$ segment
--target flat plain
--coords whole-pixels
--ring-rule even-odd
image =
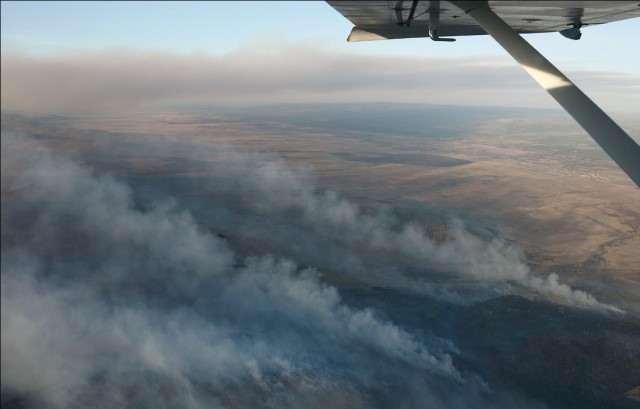
[[[456,217],[481,230],[488,230],[524,250],[527,263],[535,273],[555,272],[568,282],[586,289],[607,301],[622,300],[635,310],[640,311],[640,198],[640,192],[633,184],[585,133],[562,114],[546,111],[532,113],[516,110],[473,110],[465,114],[465,108],[372,104],[363,106],[280,106],[231,110],[202,109],[198,110],[139,113],[70,121],[58,118],[57,134],[66,132],[64,139],[51,138],[48,142],[59,150],[95,150],[104,144],[120,152],[119,158],[128,163],[133,172],[164,168],[162,161],[173,156],[184,159],[201,148],[223,145],[233,147],[237,155],[247,157],[259,153],[278,157],[294,167],[311,169],[317,188],[337,191],[362,206],[389,206],[409,217],[417,217],[428,208],[430,221]],[[135,154],[135,143],[181,143],[182,149],[166,149],[161,156]],[[630,118],[625,123],[632,133],[639,131],[640,124]],[[216,161],[199,153],[197,160]],[[615,296],[607,288],[611,285],[617,288]],[[32,126],[34,132],[45,129]]]
[[[321,255],[310,262],[351,308],[374,309],[418,338],[433,334],[452,340],[464,353],[454,356],[454,366],[479,374],[499,390],[515,391],[556,408],[637,408],[637,376],[640,372],[640,349],[633,341],[640,332],[640,191],[571,120],[558,112],[412,105],[367,104],[363,105],[290,105],[232,109],[195,108],[74,118],[55,117],[39,118],[3,117],[3,132],[20,130],[58,154],[74,158],[100,174],[107,173],[127,181],[137,199],[161,190],[193,213],[195,219],[217,237],[226,240],[240,255],[275,254],[293,258],[305,254],[304,247],[335,243],[358,247],[339,236],[277,240],[277,235],[305,233],[292,224],[285,230],[260,218],[260,208],[234,199],[234,183],[266,164],[279,163],[314,192],[334,191],[370,215],[384,208],[400,220],[421,223],[436,243],[445,239],[451,220],[460,220],[468,231],[484,240],[519,249],[532,274],[541,278],[555,272],[562,282],[626,311],[625,315],[606,315],[567,307],[531,293],[486,298],[470,304],[451,303],[366,280],[338,268],[328,254],[333,247],[312,250]],[[393,260],[383,260],[387,255],[357,250],[369,258],[368,272],[384,275]],[[372,396],[384,403],[388,384],[375,385]],[[3,190],[3,207],[19,200],[20,193]],[[212,200],[227,200],[230,209],[209,212]],[[638,121],[627,117],[624,124],[632,134],[640,129]],[[257,229],[240,232],[244,218]],[[216,217],[229,214],[238,217],[228,224]],[[305,266],[305,258],[295,260]]]

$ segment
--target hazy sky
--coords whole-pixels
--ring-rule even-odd
[[[65,99],[60,107],[87,106],[87,100],[98,101],[95,83],[101,77],[112,91],[114,86],[109,80],[119,78],[132,67],[145,72],[146,91],[136,90],[135,104],[174,101],[166,86],[173,76],[163,70],[169,59],[184,80],[192,70],[212,73],[209,80],[239,85],[238,91],[201,88],[197,95],[186,95],[184,88],[177,87],[176,101],[220,101],[222,97],[246,102],[327,101],[361,101],[366,100],[491,105],[509,105],[556,108],[556,103],[536,86],[493,40],[486,36],[460,38],[454,43],[436,43],[426,39],[416,39],[352,43],[345,42],[352,24],[324,2],[3,2],[2,7],[2,84],[13,82],[17,89],[3,91],[3,109],[42,109],[45,101],[61,99],[55,94],[70,89],[67,77],[75,77],[74,93],[86,95]],[[532,43],[605,109],[631,112],[640,102],[640,50],[636,39],[640,30],[640,19],[633,19],[584,29],[581,41],[568,40],[555,33],[525,36]],[[267,88],[259,84],[253,89],[240,87],[243,78],[270,84]],[[92,61],[101,66],[108,60],[113,67],[104,68],[97,79]],[[43,87],[38,81],[43,77],[56,77],[60,81]],[[124,94],[118,103],[124,108],[132,98]],[[190,82],[195,85],[208,79],[194,75]],[[151,55],[156,57],[152,66],[140,62]],[[301,82],[293,85],[287,80],[293,75]],[[220,80],[222,75],[233,74],[233,78]],[[98,103],[99,107],[115,107],[111,104]],[[131,81],[139,84],[134,72]],[[221,65],[224,72],[216,76]]]

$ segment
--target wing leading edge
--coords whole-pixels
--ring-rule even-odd
[[[355,26],[347,40],[352,42],[374,40],[429,37],[429,21],[434,9],[434,3],[438,3],[439,35],[443,37],[456,36],[483,35],[487,33],[474,19],[450,1],[418,1],[408,0],[370,1],[326,1]],[[640,16],[639,1],[487,1],[489,7],[518,34],[533,33],[558,32],[574,25],[597,25]]]
[[[467,1],[461,0],[441,1],[331,1],[327,2],[355,25],[347,41],[359,41],[400,38],[429,37],[436,41],[454,41],[440,36],[452,36],[489,34],[575,119],[633,181],[640,188],[640,146],[573,83],[534,48],[521,37],[518,33],[528,33],[562,31],[564,36],[575,39],[580,38],[580,26],[587,24],[600,24],[640,16],[640,5],[635,1]],[[405,7],[405,3],[410,3],[410,7]]]

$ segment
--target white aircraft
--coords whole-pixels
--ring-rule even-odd
[[[444,1],[392,1],[343,1],[336,0],[327,2],[355,25],[347,40],[356,41],[427,37],[435,41],[456,41],[450,36],[460,36],[489,34],[578,122],[632,180],[640,188],[640,146],[572,82],[533,47],[521,37],[519,33],[557,32],[570,39],[577,40],[581,38],[581,26],[601,24],[640,16],[640,0],[630,1]]]

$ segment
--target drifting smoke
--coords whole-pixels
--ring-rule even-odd
[[[434,243],[418,223],[402,224],[392,215],[369,215],[333,192],[315,192],[283,166],[274,163],[259,167],[248,177],[228,183],[237,187],[232,195],[220,186],[219,203],[209,203],[210,217],[224,228],[234,226],[238,236],[270,243],[270,254],[245,253],[206,229],[190,213],[167,201],[140,207],[131,188],[121,182],[51,154],[33,140],[10,133],[2,133],[2,379],[3,406],[15,398],[28,407],[294,407],[382,407],[386,406],[467,408],[474,407],[513,407],[515,397],[490,392],[478,376],[455,367],[456,348],[446,339],[411,332],[370,310],[347,306],[335,288],[323,282],[317,270],[297,265],[292,259],[338,268],[359,267],[369,255],[405,266],[431,265],[441,271],[454,271],[488,288],[521,286],[561,298],[567,304],[611,310],[588,295],[559,283],[554,275],[545,280],[531,276],[516,250],[479,240],[458,226],[442,245]],[[428,271],[422,276],[414,279],[428,284]],[[519,407],[540,407],[518,400]],[[241,201],[245,212],[231,210]]]
[[[3,51],[1,62],[1,104],[3,112],[16,112],[26,114],[74,114],[128,109],[157,103],[240,102],[249,101],[267,103],[316,101],[321,102],[385,101],[390,102],[423,102],[431,100],[428,96],[437,95],[440,104],[468,105],[517,106],[555,108],[550,98],[533,84],[519,67],[508,59],[488,58],[436,58],[432,56],[388,57],[338,52],[309,44],[249,44],[221,56],[196,53],[185,55],[163,52],[147,52],[118,49],[39,56]],[[638,76],[606,72],[580,71],[574,73],[578,83],[590,84],[593,91],[604,99],[609,99],[613,110],[629,111],[629,106],[637,105]],[[437,78],[437,81],[416,81],[415,78]],[[516,101],[513,97],[514,93],[520,96]]]
[[[429,288],[430,273],[435,271],[444,272],[471,280],[478,286],[506,293],[517,292],[517,287],[530,289],[542,295],[553,297],[556,301],[574,306],[606,311],[622,312],[618,308],[601,303],[585,291],[575,290],[560,282],[556,274],[549,275],[546,279],[532,276],[519,250],[511,246],[506,246],[498,240],[487,242],[466,231],[460,221],[452,221],[446,240],[439,244],[430,238],[426,227],[416,222],[402,223],[391,214],[386,213],[371,215],[365,213],[356,205],[330,191],[316,192],[310,188],[308,178],[297,176],[280,164],[272,162],[261,166],[247,178],[235,180],[236,185],[250,185],[241,194],[250,196],[249,205],[254,207],[253,211],[269,218],[276,218],[279,224],[288,225],[301,224],[307,237],[311,236],[313,244],[322,242],[322,248],[330,248],[337,242],[340,248],[331,251],[339,255],[340,262],[337,267],[342,270],[352,270],[366,259],[375,258],[377,263],[391,270],[395,266],[404,266],[419,274],[413,274],[411,282],[397,275],[384,284],[391,285],[403,283]],[[324,260],[313,259],[312,262],[328,264],[326,251],[322,256]],[[307,253],[297,252],[296,258],[310,258]],[[456,296],[446,290],[443,295],[449,294],[449,301],[455,301]]]

